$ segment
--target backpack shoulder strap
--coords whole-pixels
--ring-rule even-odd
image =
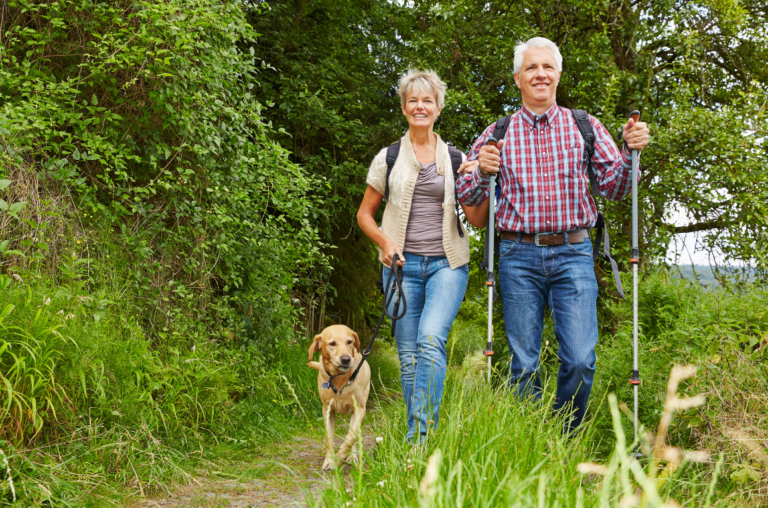
[[[461,224],[459,213],[458,192],[456,188],[456,184],[458,179],[458,171],[462,163],[462,153],[458,149],[448,146],[451,162],[454,181],[455,203],[456,210],[457,224],[459,234],[463,239],[464,233]]]
[[[508,115],[498,119],[494,128],[493,137],[498,141],[504,139],[508,129],[510,120],[512,115]]]
[[[389,196],[389,179],[394,165],[398,157],[400,148],[401,141],[399,139],[397,142],[391,145],[387,149],[386,160],[387,164],[387,168],[385,186],[385,191],[384,198],[388,200]]]
[[[585,156],[592,195],[596,197],[599,193],[599,189],[597,180],[592,163],[594,152],[595,135],[588,114],[585,110],[573,109],[571,112],[581,135],[585,142]],[[595,241],[593,245],[593,258],[596,260],[600,258],[607,260],[610,264],[614,275],[615,284],[619,295],[624,300],[625,296],[619,273],[617,262],[611,257],[610,250],[610,240],[604,216],[598,212],[595,227],[597,231]],[[603,253],[600,252],[601,241],[603,245]]]
[[[592,163],[594,152],[595,135],[588,114],[585,110],[573,109],[571,111],[580,133],[585,142],[585,162],[587,162],[587,170],[590,183],[591,192],[593,196],[599,195],[599,189],[597,180]]]
[[[448,148],[449,150],[454,178],[455,182],[458,175],[458,171],[462,163],[462,153],[457,149],[453,147],[449,146]]]

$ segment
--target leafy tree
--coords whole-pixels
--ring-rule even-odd
[[[271,130],[262,120],[262,106],[253,95],[255,67],[253,55],[238,50],[236,44],[256,39],[240,5],[202,0],[157,2],[123,1],[106,4],[83,0],[65,0],[49,4],[11,0],[2,2],[0,91],[1,177],[15,182],[8,190],[8,201],[29,201],[37,206],[24,208],[26,226],[9,232],[11,243],[31,257],[41,252],[54,268],[62,252],[80,251],[79,257],[119,256],[126,263],[121,272],[158,338],[168,323],[193,318],[239,329],[241,319],[260,336],[278,336],[292,331],[290,289],[315,267],[324,265],[305,192],[313,185],[302,168],[289,161],[286,150],[270,139]],[[65,214],[67,229],[57,229],[59,213]],[[40,196],[54,196],[60,206],[53,206]],[[231,302],[240,318],[234,318],[225,303]]]
[[[279,140],[292,154],[292,160],[316,177],[318,184],[312,188],[313,202],[312,215],[325,242],[331,246],[325,251],[332,256],[334,271],[326,276],[324,285],[318,285],[300,296],[307,311],[307,329],[323,327],[323,315],[353,324],[361,322],[370,302],[375,299],[374,284],[378,269],[371,245],[357,227],[355,215],[364,191],[368,165],[378,151],[401,136],[405,128],[395,90],[402,64],[400,55],[405,50],[402,27],[408,28],[408,11],[393,3],[379,0],[351,1],[307,0],[287,0],[256,4],[270,8],[248,17],[260,36],[251,46],[263,64],[257,76],[260,85],[255,92],[261,102],[272,105],[263,112],[282,136]],[[326,295],[335,297],[327,303]]]

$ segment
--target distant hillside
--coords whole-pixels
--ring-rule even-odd
[[[683,278],[690,280],[698,280],[703,285],[713,287],[719,286],[718,282],[715,278],[712,269],[709,265],[681,265],[673,267],[673,271],[678,269]]]

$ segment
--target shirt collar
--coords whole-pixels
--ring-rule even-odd
[[[541,127],[548,124],[552,125],[559,110],[555,102],[545,114],[538,117],[524,106],[521,109],[521,115],[525,123],[530,127],[536,127],[538,123]]]

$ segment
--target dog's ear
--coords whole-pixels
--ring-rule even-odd
[[[309,357],[309,361],[312,361],[315,353],[319,352],[322,349],[320,344],[323,336],[319,334],[315,336],[313,341],[310,346],[308,351]]]
[[[361,346],[359,338],[357,333],[353,331],[351,331],[351,333],[354,339],[355,343],[355,347],[359,353],[361,350]]]

